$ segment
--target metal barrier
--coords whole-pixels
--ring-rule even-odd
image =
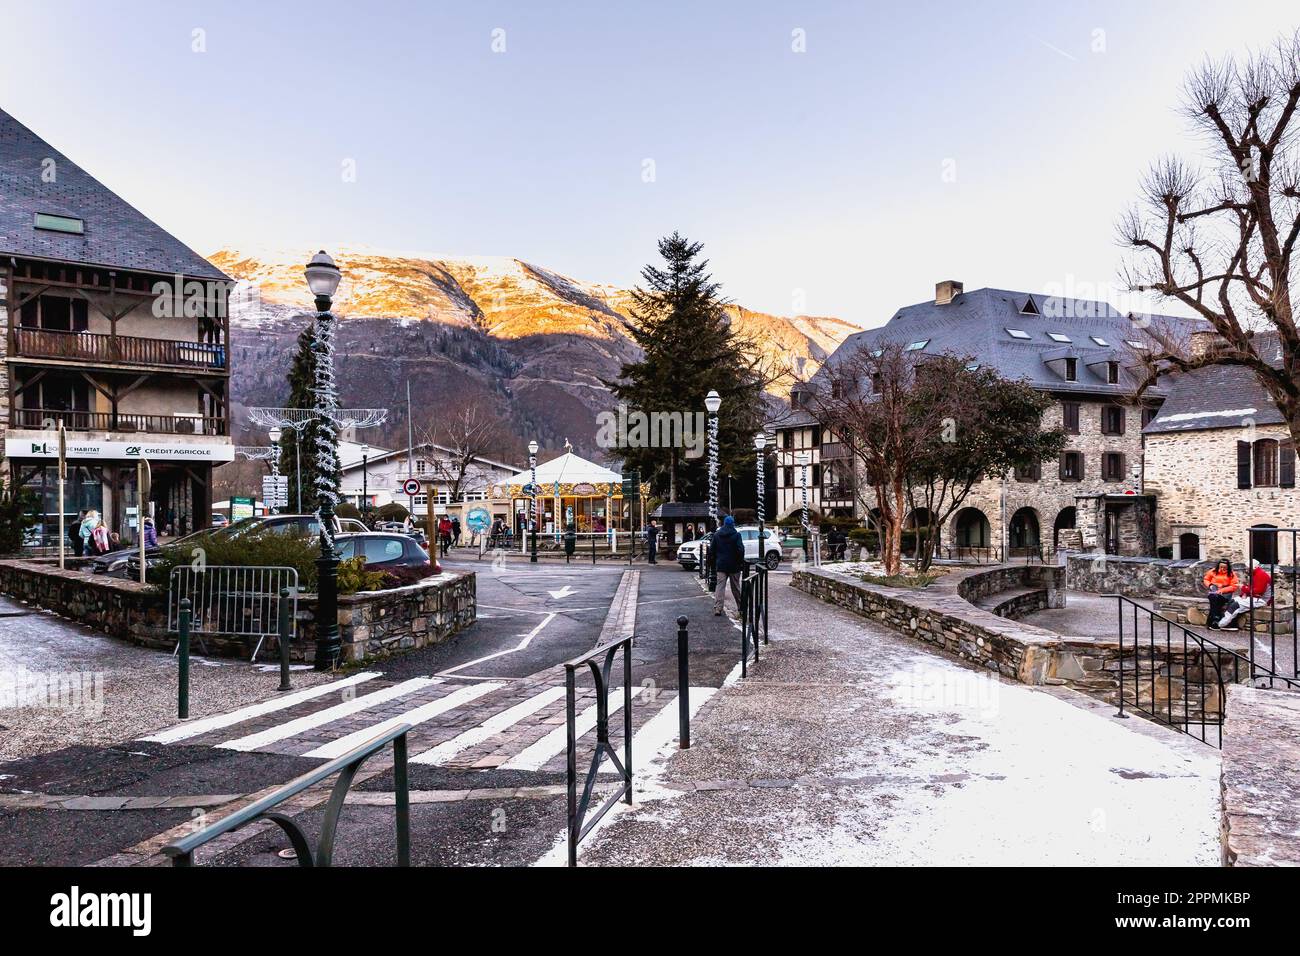
[[[393,747],[396,814],[397,866],[409,867],[410,842],[409,788],[407,770],[407,734],[412,725],[404,723],[378,736],[347,753],[299,777],[246,807],[191,835],[164,846],[162,852],[171,858],[174,866],[192,867],[194,851],[218,837],[260,819],[267,819],[277,824],[287,835],[296,854],[299,867],[326,867],[331,866],[339,817],[352,781],[363,762],[391,742]],[[332,790],[323,819],[319,838],[314,854],[304,832],[292,818],[273,811],[276,806],[338,773],[339,777]]]
[[[1278,626],[1290,631],[1290,677],[1300,676],[1300,663],[1297,631],[1300,627],[1300,551],[1296,550],[1300,542],[1300,528],[1272,528],[1264,526],[1252,526],[1248,532],[1250,562],[1258,560],[1271,578],[1269,600],[1256,603],[1257,596],[1252,593],[1248,599],[1246,609],[1235,619],[1245,621],[1252,638],[1250,644],[1251,665],[1255,667],[1255,634],[1262,633],[1256,612],[1267,612],[1267,630],[1271,662],[1277,663]],[[1289,576],[1290,593],[1290,607],[1279,606],[1279,571],[1285,582]],[[1282,556],[1281,542],[1289,539],[1291,567],[1279,563]],[[1253,564],[1246,569],[1247,582],[1253,575]]]
[[[568,866],[577,866],[577,845],[613,805],[621,800],[632,804],[632,724],[631,649],[634,638],[630,636],[601,646],[564,664],[566,684],[567,798]],[[576,679],[578,670],[585,665],[592,671],[596,692],[596,745],[580,799],[577,793]],[[620,762],[616,750],[609,740],[609,679],[615,656],[621,649],[623,653],[623,698],[624,761]],[[602,761],[607,756],[622,777],[622,785],[601,806],[588,822],[586,817]]]
[[[751,644],[755,664],[759,659],[759,632],[761,628],[763,645],[769,643],[767,623],[768,571],[760,562],[746,563],[747,573],[742,577],[740,609],[741,615],[741,676],[746,678]]]
[[[680,615],[677,619],[678,631],[678,681],[679,749],[689,749],[690,745],[689,669],[689,651],[688,618]]]
[[[1117,599],[1119,631],[1118,716],[1123,718],[1126,704],[1157,722],[1221,748],[1226,686],[1246,680],[1268,679],[1270,687],[1280,680],[1287,687],[1300,687],[1300,679],[1281,675],[1257,665],[1240,651],[1216,643],[1122,595],[1106,595]],[[1125,669],[1126,641],[1132,652],[1132,668]],[[1159,707],[1158,690],[1164,688],[1165,708]],[[1128,671],[1131,671],[1132,696],[1126,699],[1129,684]],[[1213,742],[1207,736],[1207,727],[1217,732]],[[1145,641],[1139,617],[1147,623]],[[1175,696],[1181,699],[1181,712],[1174,705]],[[1144,651],[1147,662],[1147,674],[1143,674]],[[1126,607],[1131,613],[1126,631]],[[1150,694],[1144,706],[1143,694]]]
[[[169,581],[168,610],[168,631],[178,630],[180,602],[189,599],[191,610],[190,632],[197,636],[205,653],[204,635],[228,635],[256,639],[251,659],[254,663],[266,636],[279,635],[280,611],[284,590],[288,590],[293,605],[289,618],[291,640],[296,632],[298,577],[296,569],[285,567],[192,565],[186,564],[173,567]]]

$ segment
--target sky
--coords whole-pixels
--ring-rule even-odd
[[[930,298],[936,281],[1121,300],[1114,226],[1150,162],[1168,151],[1197,156],[1203,147],[1178,112],[1182,76],[1206,55],[1244,54],[1300,27],[1295,2],[730,2],[392,2],[0,1],[6,53],[0,60],[0,105],[196,250],[361,246],[442,256],[517,257],[587,281],[632,285],[661,237],[675,230],[701,242],[726,296],[750,308],[780,314],[833,315],[870,328],[902,306]]]

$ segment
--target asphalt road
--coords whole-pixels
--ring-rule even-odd
[[[307,752],[421,708],[436,711],[413,731],[412,754],[477,741],[454,759],[410,766],[411,790],[423,795],[413,807],[413,862],[432,864],[529,864],[555,845],[565,828],[563,748],[552,739],[563,731],[563,662],[594,647],[627,565],[535,564],[514,560],[499,565],[454,557],[443,562],[451,569],[476,570],[479,620],[448,643],[377,662],[364,683],[184,740],[130,740],[109,746],[76,746],[0,765],[0,795],[22,792],[103,798],[240,794],[283,783],[320,763]],[[634,766],[643,766],[651,750],[673,746],[677,689],[677,617],[689,618],[692,701],[719,687],[739,660],[740,632],[728,617],[716,617],[695,576],[673,564],[640,566],[633,671]],[[0,864],[86,863],[105,859],[202,813],[168,807],[106,811],[0,806]],[[338,863],[386,865],[392,862],[391,773],[374,757],[370,776],[353,785],[359,804],[347,806],[339,832]],[[248,830],[248,839],[208,861],[218,865],[294,865],[277,854],[288,845],[277,829]],[[254,749],[231,749],[233,739],[287,735]],[[440,709],[442,699],[480,693],[471,706]],[[320,810],[301,813],[309,834],[316,834]],[[580,765],[588,761],[593,732],[582,736]],[[586,681],[579,709],[591,707],[595,689]],[[611,736],[622,732],[622,712],[611,713]],[[324,719],[365,703],[344,717]],[[291,734],[297,722],[313,726]],[[530,716],[512,720],[519,709]]]

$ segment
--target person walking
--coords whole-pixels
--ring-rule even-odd
[[[659,530],[653,518],[646,528],[644,533],[647,546],[647,551],[648,563],[653,565],[657,563],[657,553]]]
[[[439,521],[437,527],[441,549],[441,553],[444,557],[448,555],[452,537],[452,524],[445,514]]]
[[[716,574],[716,587],[714,597],[714,616],[722,615],[726,589],[729,585],[739,611],[741,600],[741,579],[745,566],[744,541],[735,527],[734,518],[728,514],[723,521],[722,527],[713,535],[708,551],[709,566]]]
[[[157,533],[154,521],[152,517],[146,517],[143,522],[143,536],[144,544],[146,549],[153,549],[157,547]]]
[[[459,547],[462,532],[460,518],[454,515],[451,520],[451,524],[452,542],[453,546]]]

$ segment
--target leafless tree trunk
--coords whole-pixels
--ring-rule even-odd
[[[1214,365],[1233,365],[1249,369],[1286,419],[1293,441],[1300,443],[1300,337],[1293,309],[1293,256],[1300,231],[1300,151],[1296,115],[1300,97],[1300,36],[1299,32],[1241,63],[1230,58],[1205,64],[1188,75],[1185,92],[1187,114],[1209,143],[1211,167],[1203,170],[1172,156],[1156,162],[1143,180],[1141,202],[1123,218],[1118,228],[1122,241],[1136,251],[1124,272],[1129,288],[1177,301],[1205,320],[1216,335],[1209,348],[1197,349],[1170,328],[1148,327],[1149,348],[1139,353],[1145,373],[1139,389],[1147,388],[1164,375]]]
[[[435,476],[448,485],[450,502],[460,501],[466,492],[481,490],[486,487],[486,481],[474,466],[476,459],[495,454],[502,443],[505,435],[500,419],[481,404],[467,402],[448,408],[440,409],[430,423],[419,426],[416,430],[417,442],[437,447],[430,450],[429,459]]]

